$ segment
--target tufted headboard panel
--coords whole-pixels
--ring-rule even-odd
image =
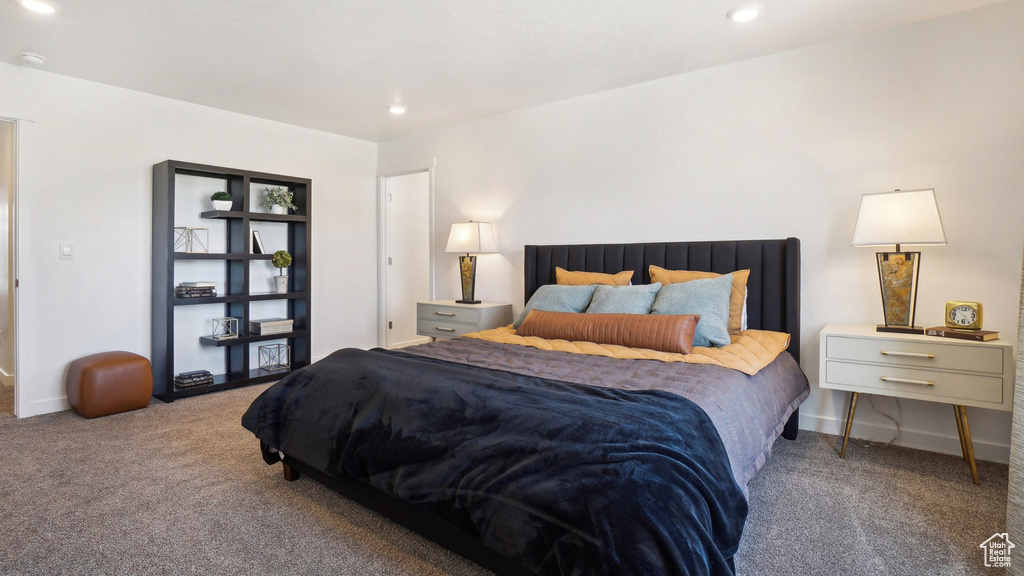
[[[525,250],[525,303],[541,285],[555,283],[555,267],[571,270],[610,273],[633,269],[633,284],[650,283],[648,267],[652,265],[675,270],[691,270],[724,273],[745,269],[751,270],[747,286],[747,327],[790,333],[791,339],[788,351],[798,362],[800,342],[800,241],[796,238],[760,240],[677,242],[617,244],[557,245],[526,245]]]

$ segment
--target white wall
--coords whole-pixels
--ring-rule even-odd
[[[494,221],[501,254],[480,257],[477,294],[480,299],[521,304],[523,244],[800,237],[803,249],[802,366],[812,382],[812,395],[802,409],[801,427],[839,433],[847,395],[818,389],[818,332],[827,323],[877,323],[882,321],[873,250],[849,247],[861,194],[896,189],[935,188],[949,245],[923,248],[918,315],[924,325],[940,324],[946,299],[976,299],[985,303],[985,325],[1015,342],[1020,249],[1024,231],[1024,37],[1024,2],[1015,0],[964,14],[601,93],[380,144],[379,172],[391,173],[436,164],[435,231],[438,299],[457,294],[456,258],[442,252],[450,222],[473,219]],[[899,400],[902,444],[960,453],[952,410],[946,405]],[[970,409],[972,432],[978,457],[1007,461],[1010,418],[1008,413]],[[854,435],[884,441],[894,438],[896,428],[874,408],[896,415],[893,399],[876,398],[859,406]]]
[[[152,164],[171,159],[311,178],[313,199],[312,350],[315,359],[343,346],[369,347],[376,344],[376,259],[372,248],[376,241],[376,144],[218,110],[21,67],[0,63],[0,116],[28,117],[31,134],[22,164],[27,171],[20,193],[20,288],[19,415],[26,416],[67,408],[62,379],[69,361],[102,350],[126,350],[150,356],[151,202]],[[58,260],[58,242],[73,243],[74,260]]]

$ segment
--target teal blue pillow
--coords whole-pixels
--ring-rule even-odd
[[[660,282],[648,285],[620,286],[597,285],[589,306],[586,308],[586,313],[648,314],[661,286]]]
[[[513,324],[514,328],[518,329],[530,311],[535,308],[543,311],[560,312],[573,312],[578,313],[587,308],[595,291],[595,286],[591,285],[581,286],[555,285],[543,285],[533,294],[522,312]]]
[[[652,306],[651,313],[675,315],[684,314],[700,314],[700,319],[695,330],[693,346],[724,346],[731,343],[728,326],[732,285],[732,273],[715,278],[695,280],[667,285],[660,290]]]

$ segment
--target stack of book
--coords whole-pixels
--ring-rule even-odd
[[[180,282],[174,291],[177,298],[191,298],[214,297],[216,296],[215,282]]]
[[[192,371],[179,373],[174,379],[175,386],[180,387],[190,387],[204,385],[208,385],[213,383],[213,376],[208,370],[196,370]]]
[[[925,334],[929,336],[935,336],[968,340],[981,341],[991,341],[999,338],[998,331],[956,329],[943,326],[937,326],[926,329]]]
[[[294,321],[292,319],[276,318],[267,318],[267,319],[250,320],[249,332],[253,335],[265,335],[286,333],[293,331],[293,325]]]

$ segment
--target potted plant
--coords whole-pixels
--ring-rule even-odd
[[[288,276],[283,274],[285,268],[291,265],[292,261],[291,255],[285,250],[277,250],[272,256],[271,261],[274,267],[278,268],[280,272],[279,276],[275,276],[276,290],[279,293],[286,293],[288,290]]]
[[[233,204],[233,200],[230,194],[224,191],[218,191],[211,195],[210,199],[211,199],[214,209],[220,211],[227,211],[231,210]]]
[[[279,187],[267,187],[263,189],[264,196],[263,207],[274,214],[287,214],[289,209],[294,210],[298,210],[293,201],[294,193],[285,188]]]

